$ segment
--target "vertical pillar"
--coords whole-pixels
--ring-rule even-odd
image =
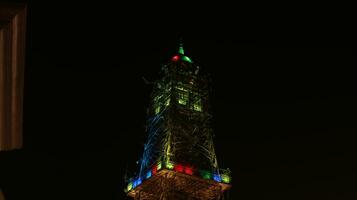
[[[12,3],[0,3],[0,80],[0,151],[7,150],[17,149],[22,147],[22,116],[23,94],[23,90],[25,55],[25,40],[26,18],[26,7],[24,4]]]
[[[5,198],[0,188],[0,200],[5,200]]]

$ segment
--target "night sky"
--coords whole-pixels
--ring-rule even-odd
[[[242,5],[230,8],[199,9],[184,5],[166,5],[162,7],[151,4],[141,6],[106,2],[79,4],[52,1],[47,3],[28,3],[27,48],[24,105],[24,149],[13,152],[1,153],[1,167],[9,173],[1,173],[0,184],[10,199],[55,199],[89,199],[104,200],[125,199],[123,176],[127,168],[129,175],[136,170],[136,162],[141,155],[146,137],[144,127],[151,86],[144,83],[143,78],[151,81],[156,79],[161,65],[166,63],[177,52],[179,37],[183,37],[185,52],[192,60],[211,74],[213,91],[211,96],[216,150],[220,167],[232,169],[233,185],[230,195],[231,199],[254,200],[357,199],[356,141],[357,99],[354,74],[351,69],[357,67],[355,50],[344,48],[349,46],[349,40],[339,31],[342,25],[332,26],[318,17],[298,22],[296,18],[287,19],[285,14],[276,14],[256,16]]]

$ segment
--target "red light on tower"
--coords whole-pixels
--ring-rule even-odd
[[[190,167],[185,167],[184,172],[189,175],[193,175],[193,169]]]
[[[152,168],[152,175],[155,175],[157,172],[157,165],[154,165]]]
[[[173,61],[178,61],[180,57],[177,55],[173,57],[172,60]]]
[[[183,172],[184,171],[184,167],[182,165],[178,164],[175,166],[175,171],[179,172]]]

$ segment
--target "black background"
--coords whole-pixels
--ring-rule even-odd
[[[231,199],[356,199],[356,139],[356,90],[354,86],[356,58],[352,43],[349,38],[351,26],[344,23],[348,13],[338,18],[316,13],[314,9],[302,12],[291,12],[290,8],[278,13],[270,9],[258,10],[247,5],[214,5],[210,9],[200,5],[196,7],[188,3],[178,2],[171,4],[135,3],[131,5],[118,2],[113,3],[107,2],[80,3],[51,1],[46,3],[28,2],[28,17],[24,109],[24,148],[18,151],[1,153],[1,169],[0,184],[8,199],[97,199],[105,200],[125,199],[123,176],[126,170],[132,174],[136,168],[136,162],[141,155],[146,136],[144,131],[145,115],[151,89],[142,79],[155,80],[161,65],[168,61],[177,51],[179,37],[183,37],[186,54],[202,68],[211,73],[213,78],[213,92],[211,96],[214,117],[212,125],[215,131],[215,144],[220,167],[232,169],[233,185],[230,195]]]

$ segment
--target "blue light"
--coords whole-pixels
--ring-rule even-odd
[[[218,182],[222,182],[220,181],[222,180],[220,175],[218,174],[214,174],[213,177],[214,180]]]
[[[152,175],[151,171],[148,171],[146,175],[146,179],[149,179]]]
[[[134,188],[141,184],[142,182],[141,178],[136,179],[133,183],[133,188]]]

